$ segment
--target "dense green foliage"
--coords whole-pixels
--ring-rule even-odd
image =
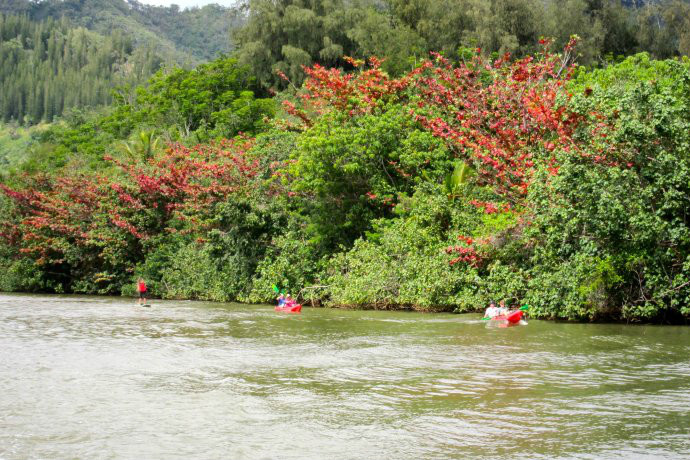
[[[111,90],[116,86],[134,86],[148,78],[161,64],[160,58],[149,49],[139,48],[135,50],[131,40],[118,31],[102,36],[82,28],[72,28],[66,20],[37,22],[31,21],[25,16],[7,16],[0,14],[0,114],[2,122],[13,120],[23,124],[32,124],[57,118],[68,108],[107,105],[112,101]]]
[[[409,57],[416,55],[419,60],[426,57],[423,40],[405,26],[396,27],[383,11],[377,8],[378,2],[363,0],[355,2],[314,0],[310,1],[288,1],[250,0],[249,5],[249,17],[245,26],[236,30],[234,34],[240,61],[252,67],[253,72],[265,86],[284,85],[276,73],[281,72],[288,76],[296,85],[300,85],[304,75],[301,67],[317,62],[327,66],[338,66],[347,65],[343,57],[350,56],[367,57],[373,55],[389,57],[386,63],[387,70],[399,71],[410,68]]]
[[[13,165],[19,164],[25,161],[29,151],[38,144],[38,139],[47,126],[42,124],[29,127],[23,127],[16,124],[8,124],[6,125],[0,125],[0,171],[7,170]]]
[[[535,222],[529,233],[539,244],[531,259],[536,269],[529,286],[540,286],[529,295],[541,311],[554,316],[569,317],[618,315],[621,304],[623,317],[649,319],[661,314],[690,313],[690,223],[689,218],[690,174],[690,66],[687,61],[650,61],[647,55],[638,55],[612,67],[579,76],[572,84],[577,95],[573,102],[579,111],[588,111],[597,106],[615,121],[607,144],[624,146],[630,168],[594,166],[573,161],[565,161],[557,176],[535,189],[531,200]],[[557,308],[551,299],[561,299]]]
[[[461,203],[450,203],[438,192],[430,196],[419,189],[408,211],[392,219],[377,222],[376,232],[357,242],[353,249],[333,259],[333,270],[330,280],[332,301],[348,304],[436,306],[455,305],[461,310],[473,310],[492,299],[505,298],[530,303],[534,315],[569,319],[586,318],[669,319],[690,313],[690,223],[688,214],[690,189],[690,66],[686,61],[650,61],[647,55],[638,55],[615,66],[589,73],[582,72],[570,86],[577,96],[571,102],[573,109],[581,114],[601,109],[613,122],[605,145],[589,144],[594,151],[613,145],[623,146],[626,165],[596,163],[563,151],[557,152],[558,172],[554,175],[546,165],[538,170],[519,221],[514,213],[482,214]],[[457,232],[478,239],[489,238],[482,248],[483,264],[454,270],[442,263],[452,235],[442,231],[449,226]],[[479,190],[461,189],[460,194],[466,201]]]
[[[284,87],[284,83],[276,75],[277,70],[288,75],[293,83],[299,86],[304,78],[302,67],[317,63],[327,66],[346,66],[343,56],[366,57],[373,55],[387,58],[383,68],[396,75],[409,70],[431,51],[439,51],[449,58],[462,59],[478,46],[485,54],[510,52],[518,56],[535,53],[539,36],[554,37],[558,46],[564,46],[572,34],[578,34],[582,39],[579,48],[580,62],[589,65],[599,65],[613,58],[647,50],[656,58],[666,58],[690,53],[690,4],[683,0],[663,0],[656,2],[638,2],[614,0],[549,0],[536,2],[531,0],[360,0],[355,2],[314,0],[248,0],[249,16],[246,24],[235,33],[240,59],[249,66],[264,85]]]
[[[189,142],[205,142],[215,138],[232,137],[239,133],[254,134],[262,130],[266,118],[272,117],[275,110],[272,99],[256,98],[254,91],[254,80],[245,67],[239,66],[234,58],[224,57],[190,70],[180,68],[162,69],[149,79],[146,85],[131,89],[123,88],[114,94],[113,106],[98,112],[72,111],[59,122],[42,131],[39,137],[42,142],[33,146],[18,168],[25,171],[52,171],[69,163],[76,168],[103,168],[103,155],[107,152],[116,155],[149,157],[156,148],[162,150],[166,142],[180,141]]]

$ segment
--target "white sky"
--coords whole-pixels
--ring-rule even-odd
[[[151,5],[164,6],[169,6],[172,4],[176,4],[182,9],[195,6],[202,6],[208,4],[215,3],[224,6],[231,6],[237,3],[237,0],[138,0],[142,3]]]

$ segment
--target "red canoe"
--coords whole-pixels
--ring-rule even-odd
[[[302,304],[293,304],[295,305],[287,306],[277,306],[275,307],[275,311],[285,312],[290,313],[300,313],[302,308]]]

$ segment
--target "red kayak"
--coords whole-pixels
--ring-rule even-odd
[[[510,312],[506,315],[501,315],[491,318],[488,322],[487,326],[492,325],[490,326],[506,327],[515,326],[519,324],[525,311],[519,310],[514,310],[516,311]]]
[[[290,313],[300,313],[302,308],[302,304],[292,304],[294,305],[286,306],[288,305],[281,306],[277,306],[275,307],[275,311],[285,312]]]

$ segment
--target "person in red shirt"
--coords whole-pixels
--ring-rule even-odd
[[[141,305],[146,303],[146,297],[147,289],[146,284],[142,278],[139,278],[138,281],[137,285],[137,289],[139,294],[139,304]]]
[[[287,294],[286,297],[284,304],[287,307],[293,307],[295,304],[296,303],[294,299],[291,298],[290,294]]]

